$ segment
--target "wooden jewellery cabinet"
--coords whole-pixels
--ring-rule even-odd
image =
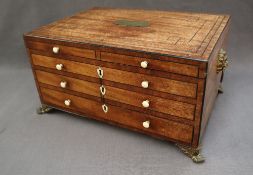
[[[204,162],[203,158],[199,151],[200,142],[217,95],[221,90],[221,86],[224,70],[227,66],[226,39],[231,18],[226,15],[140,10],[100,8],[94,8],[63,19],[24,34],[25,43],[30,59],[36,84],[42,105],[38,112],[43,113],[47,112],[54,108],[83,116],[88,117],[152,136],[174,142],[179,148],[195,162]]]

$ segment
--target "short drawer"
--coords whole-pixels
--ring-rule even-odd
[[[164,71],[178,74],[195,77],[198,77],[198,67],[193,65],[189,65],[180,63],[165,61],[160,60],[156,59],[152,59],[139,57],[135,57],[126,55],[122,55],[113,53],[101,52],[101,60],[104,61],[115,63],[119,63],[125,65],[135,66],[137,68],[152,69],[160,71]]]
[[[63,89],[67,89],[82,93],[98,97],[100,97],[100,85],[96,83],[91,82],[77,79],[66,76],[55,74],[38,70],[36,70],[35,73],[37,77],[38,82],[61,88]]]
[[[66,110],[77,111],[91,117],[100,118],[107,121],[111,121],[118,124],[123,125],[129,128],[137,129],[143,131],[147,133],[153,133],[169,139],[177,140],[183,142],[187,143],[191,143],[193,131],[193,127],[192,126],[175,122],[158,118],[133,111],[128,110],[117,107],[111,105],[107,105],[108,109],[106,113],[102,110],[102,104],[94,101],[79,97],[53,90],[40,87],[44,103],[53,106],[65,109]]]
[[[176,95],[194,98],[196,97],[197,89],[197,84],[185,82],[169,79],[142,74],[130,72],[125,71],[111,68],[104,67],[100,68],[103,75],[102,78],[105,80],[107,80],[120,83],[134,86],[141,87],[143,81],[149,81],[149,89],[155,90]],[[46,67],[53,69],[57,69],[60,71],[75,73],[87,76],[94,77],[98,78],[98,70],[99,66],[93,65],[61,59],[50,57],[32,54],[32,60],[34,65]],[[61,64],[60,70],[56,67]]]
[[[40,66],[56,70],[63,72],[67,72],[74,73],[91,77],[98,78],[97,70],[98,66],[88,64],[72,61],[62,59],[51,57],[33,54],[32,55],[32,59],[33,65]]]
[[[75,56],[88,58],[95,59],[95,51],[93,50],[81,48],[72,47],[60,45],[54,44],[44,43],[40,42],[28,41],[27,43],[27,47],[30,49],[35,50],[42,51],[49,54],[53,54],[56,56],[61,55],[59,56],[70,55]]]

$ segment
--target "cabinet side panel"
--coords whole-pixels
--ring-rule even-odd
[[[192,147],[196,147],[195,148],[199,146],[199,139],[201,124],[202,109],[203,103],[204,93],[205,81],[207,80],[203,79],[199,79],[198,84],[198,89],[197,102],[195,112],[195,113],[194,130],[192,143]],[[204,62],[202,67],[206,67],[206,62],[205,64]]]
[[[201,139],[203,135],[210,116],[213,108],[214,106],[215,100],[217,96],[221,78],[221,72],[217,74],[216,69],[217,71],[217,57],[218,53],[220,50],[222,48],[226,50],[227,37],[229,28],[229,24],[228,24],[221,35],[217,44],[210,57],[208,64],[208,73],[206,81],[205,92],[204,103],[202,116],[201,127],[200,137]]]
[[[28,39],[24,36],[25,37],[23,37],[27,53],[27,54],[29,58],[29,60],[32,70],[35,83],[39,96],[40,100],[40,101],[43,105],[43,100],[41,94],[40,88],[38,83],[36,73],[34,68],[32,59],[30,50],[27,46]]]

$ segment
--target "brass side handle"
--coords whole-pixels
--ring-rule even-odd
[[[53,47],[52,51],[54,51],[52,52],[56,54],[59,53],[60,48],[58,47]]]
[[[218,73],[225,70],[228,66],[228,57],[226,51],[223,49],[221,49],[218,54],[217,61],[217,68],[216,72]]]
[[[65,106],[70,106],[71,105],[71,101],[72,100],[68,99],[64,101]]]
[[[56,64],[56,66],[55,66],[57,70],[62,70],[63,68],[63,64]]]
[[[142,123],[144,128],[146,128],[146,129],[150,127],[150,121],[145,121]]]

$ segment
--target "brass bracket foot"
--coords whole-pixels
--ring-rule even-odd
[[[223,93],[223,89],[221,85],[220,85],[218,89],[218,94],[222,94]]]
[[[43,105],[37,109],[37,114],[42,114],[47,113],[53,110],[53,108],[46,105]]]
[[[192,159],[194,163],[202,163],[206,160],[205,159],[200,152],[200,148],[194,148],[187,146],[179,144],[176,144],[176,145],[184,154]]]

